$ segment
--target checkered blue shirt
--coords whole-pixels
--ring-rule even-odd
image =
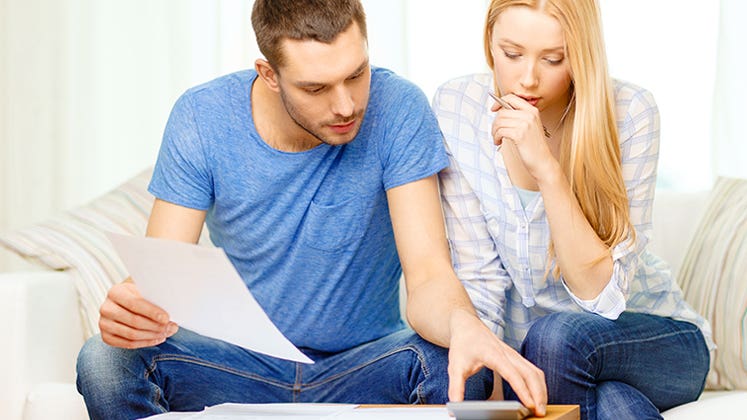
[[[709,323],[687,304],[666,263],[646,250],[652,230],[651,216],[656,177],[659,143],[659,113],[651,93],[632,84],[615,81],[615,94],[623,165],[622,170],[630,205],[630,216],[636,230],[636,242],[631,248],[629,240],[612,249],[613,273],[607,286],[596,299],[587,301],[573,295],[562,278],[556,279],[551,273],[545,278],[550,232],[541,195],[537,194],[523,206],[517,190],[511,183],[501,154],[493,143],[489,130],[495,116],[490,110],[493,101],[488,94],[492,81],[490,74],[476,74],[452,80],[439,87],[433,105],[443,132],[450,159],[450,167],[440,173],[440,183],[445,218],[454,268],[467,290],[481,319],[510,346],[518,349],[533,322],[544,315],[560,311],[589,311],[614,320],[623,310],[654,314],[694,323],[702,330],[710,347],[714,348]]]

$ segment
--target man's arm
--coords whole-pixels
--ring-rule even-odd
[[[139,348],[160,344],[168,337],[176,333],[178,326],[171,321],[167,312],[143,298],[138,291],[131,278],[127,278],[124,282],[114,285],[109,291],[105,300],[100,309],[99,325],[103,342],[113,346],[127,348]],[[149,219],[146,236],[180,241],[197,244],[206,215],[205,211],[191,209],[156,199]]]
[[[544,374],[515,351],[496,337],[479,319],[465,290],[453,271],[445,233],[436,175],[421,180],[390,189],[387,193],[397,247],[404,273],[407,291],[407,319],[414,330],[424,338],[438,345],[449,348],[449,398],[453,401],[463,400],[465,380],[486,366],[507,380],[524,404],[535,409],[536,414],[544,415],[547,398]]]

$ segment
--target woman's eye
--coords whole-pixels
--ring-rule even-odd
[[[515,59],[521,56],[520,55],[520,54],[507,51],[504,51],[504,55],[508,58],[511,59]]]
[[[545,60],[548,64],[553,65],[558,65],[562,63],[564,59],[565,58],[545,58]]]

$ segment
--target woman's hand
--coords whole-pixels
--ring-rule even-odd
[[[501,98],[515,109],[510,109],[503,107],[497,103],[490,109],[497,113],[492,125],[491,131],[495,146],[499,146],[506,140],[511,141],[514,145],[522,162],[532,177],[537,180],[549,173],[557,163],[550,150],[538,109],[518,96],[511,94]]]

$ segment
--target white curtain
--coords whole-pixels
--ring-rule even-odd
[[[741,178],[747,178],[747,136],[745,127],[747,123],[747,76],[747,49],[744,44],[747,39],[747,3],[742,0],[721,0],[716,84],[713,105],[713,123],[712,132],[713,166],[717,175]]]
[[[451,0],[363,0],[368,19],[370,52],[372,63],[389,68],[417,83],[430,100],[439,85],[450,79],[472,73],[488,71],[482,47],[484,18],[489,0],[472,0],[457,3]]]
[[[257,54],[249,22],[251,2],[243,0],[204,1],[164,0],[0,0],[0,142],[0,230],[20,226],[40,220],[62,209],[81,204],[110,189],[155,161],[163,128],[173,102],[188,87],[232,70],[247,67]]]

